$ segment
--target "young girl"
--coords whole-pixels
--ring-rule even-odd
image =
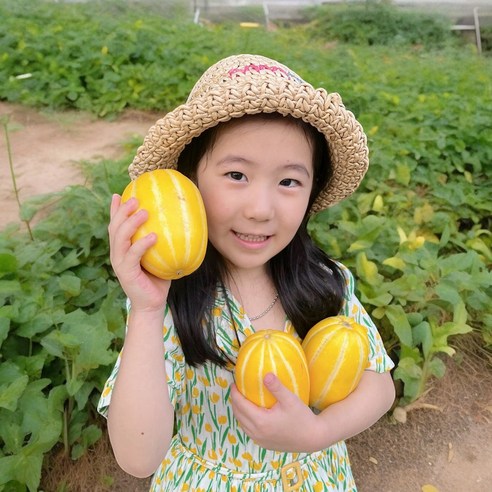
[[[148,216],[134,198],[122,205],[119,196],[113,197],[109,230],[112,266],[128,298],[129,313],[124,347],[103,392],[98,410],[108,418],[108,430],[117,461],[125,471],[140,478],[154,474],[151,491],[356,491],[344,440],[374,424],[391,406],[395,393],[389,371],[393,365],[386,353],[376,328],[354,295],[353,277],[344,266],[330,259],[313,244],[307,232],[308,217],[350,195],[358,186],[368,166],[366,138],[360,125],[342,103],[339,95],[314,88],[285,66],[273,60],[254,55],[240,55],[224,59],[207,70],[195,86],[186,103],[164,117],[153,126],[129,169],[132,177],[154,168],[176,168],[196,182],[206,207],[210,241],[204,263],[194,274],[174,282],[154,278],[140,267],[140,257],[157,240],[154,233],[131,245],[130,238]],[[259,408],[237,392],[233,372],[238,349],[250,333],[269,328],[284,330],[302,339],[310,328],[323,318],[340,314],[351,316],[367,327],[371,346],[369,365],[356,390],[343,400],[316,414],[269,373],[263,382],[278,401],[271,409]]]

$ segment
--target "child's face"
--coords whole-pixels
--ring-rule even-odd
[[[306,213],[313,181],[313,156],[312,147],[301,129],[285,121],[239,121],[220,130],[213,148],[199,161],[197,179],[206,209],[211,243],[234,269],[262,269],[269,260],[287,246],[297,231]]]

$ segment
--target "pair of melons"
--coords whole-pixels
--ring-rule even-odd
[[[287,388],[295,394],[305,403],[319,410],[323,410],[328,406],[347,397],[357,386],[368,363],[369,345],[366,328],[356,322],[351,318],[343,316],[333,316],[320,321],[310,330],[301,344],[293,335],[276,330],[262,330],[248,336],[239,350],[235,370],[235,380],[238,390],[251,401],[261,407],[271,408],[277,400],[267,389],[262,381],[268,372],[274,373]]]

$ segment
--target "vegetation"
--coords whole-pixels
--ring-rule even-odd
[[[344,5],[322,5],[309,10],[309,16],[313,19],[309,29],[315,36],[330,40],[336,40],[361,45],[386,45],[395,46],[422,45],[430,48],[443,47],[456,42],[456,38],[450,30],[451,22],[449,17],[418,11],[401,9],[386,3],[365,2],[365,3],[352,5],[348,8]]]
[[[398,405],[405,405],[421,396],[430,377],[443,375],[446,356],[454,353],[456,335],[473,330],[481,335],[484,347],[492,347],[492,199],[489,182],[492,163],[491,107],[492,103],[492,60],[476,56],[473,46],[452,46],[446,42],[415,46],[415,38],[387,48],[384,43],[368,46],[340,41],[329,47],[305,26],[271,32],[222,25],[201,27],[154,7],[153,16],[139,6],[115,1],[88,5],[6,0],[0,4],[0,99],[41,107],[86,109],[101,116],[116,115],[126,107],[165,111],[183,102],[197,77],[215,60],[236,52],[260,52],[285,62],[313,84],[339,93],[367,130],[372,164],[362,186],[352,199],[316,216],[309,227],[321,247],[353,269],[358,277],[358,295],[378,325],[386,345],[397,366],[393,377],[404,384]],[[24,204],[20,218],[30,224],[31,235],[15,223],[0,233],[0,491],[38,490],[43,458],[58,442],[75,459],[100,437],[102,424],[94,411],[100,392],[121,345],[124,326],[123,296],[109,265],[107,237],[108,205],[112,192],[121,192],[127,182],[125,169],[136,147],[132,146],[126,159],[116,162],[102,162],[86,166],[89,183]],[[50,203],[51,214],[34,224],[32,218],[39,206]],[[5,118],[2,123],[8,136],[9,124]]]

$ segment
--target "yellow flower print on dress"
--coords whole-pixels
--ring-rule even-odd
[[[216,379],[216,383],[222,388],[224,389],[229,387],[229,383],[226,379],[221,377],[217,377]]]

